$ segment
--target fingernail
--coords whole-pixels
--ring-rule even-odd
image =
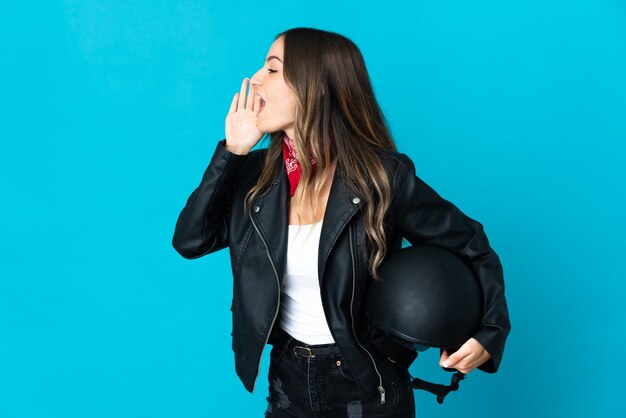
[[[447,360],[443,362],[443,367],[448,368],[449,364],[449,361]]]

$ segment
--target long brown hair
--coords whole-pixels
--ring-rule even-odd
[[[391,201],[391,189],[390,182],[376,152],[377,148],[396,150],[385,118],[376,100],[363,57],[357,46],[349,39],[336,33],[310,28],[298,27],[279,33],[275,38],[284,37],[284,77],[287,84],[295,93],[297,99],[295,121],[295,146],[302,169],[302,174],[291,204],[299,205],[308,189],[312,210],[317,213],[316,203],[322,188],[331,174],[329,169],[336,163],[336,171],[348,188],[365,199],[364,212],[364,225],[368,239],[368,271],[374,279],[379,279],[378,268],[387,252],[383,220]],[[270,143],[264,167],[256,184],[246,195],[245,206],[268,185],[275,181],[280,172],[275,167],[282,167],[283,131],[270,133]],[[317,175],[312,176],[311,153],[317,158]]]

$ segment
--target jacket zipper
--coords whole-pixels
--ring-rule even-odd
[[[266,250],[266,253],[275,273],[277,282],[277,288],[278,300],[276,310],[270,327],[265,340],[260,356],[259,356],[257,372],[254,381],[252,392],[254,392],[256,385],[258,376],[260,372],[261,362],[262,355],[270,335],[279,311],[280,305],[280,282],[278,274],[276,268],[272,259],[269,252],[268,246],[262,235],[258,229],[255,223],[251,212],[249,212],[249,216],[256,231],[263,242]]]
[[[385,390],[382,383],[382,377],[378,370],[376,363],[373,357],[370,353],[359,341],[356,334],[354,327],[354,323],[353,306],[355,290],[355,265],[353,248],[352,235],[352,231],[351,224],[349,224],[349,234],[350,248],[352,260],[352,293],[351,298],[350,311],[352,323],[352,328],[353,334],[355,339],[359,345],[369,356],[374,366],[376,372],[379,378],[379,385],[378,390],[380,394],[381,404],[385,404]]]

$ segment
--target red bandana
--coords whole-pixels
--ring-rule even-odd
[[[292,139],[285,135],[283,139],[283,156],[290,184],[290,196],[293,196],[300,179],[302,171],[298,158],[293,139]],[[317,164],[317,160],[314,156],[310,158],[314,175],[316,172]]]

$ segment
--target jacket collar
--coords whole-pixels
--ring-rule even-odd
[[[253,200],[250,214],[253,218],[268,247],[267,249],[276,267],[279,278],[282,284],[287,253],[288,237],[288,216],[289,190],[290,186],[286,170],[282,169],[281,174],[266,194]],[[321,287],[326,261],[337,239],[352,217],[364,204],[364,197],[352,194],[336,170],[331,186],[323,220],[318,253],[318,275]]]

